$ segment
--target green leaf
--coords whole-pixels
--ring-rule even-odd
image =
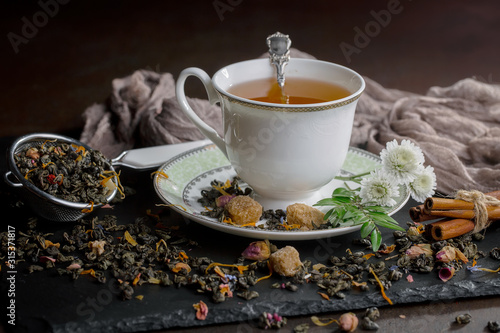
[[[360,234],[361,238],[366,238],[372,232],[375,227],[375,225],[373,222],[367,221],[362,226],[360,230]]]
[[[372,245],[372,249],[374,252],[378,251],[382,241],[382,237],[380,232],[376,227],[371,233],[370,237]]]
[[[336,206],[338,203],[338,201],[334,200],[331,198],[325,198],[327,199],[322,199],[315,204],[313,205],[316,206]]]
[[[398,222],[391,217],[385,214],[381,215],[376,214],[372,215],[374,213],[370,213],[370,215],[378,226],[395,230],[399,230],[404,231],[405,229],[399,226]]]
[[[379,221],[375,222],[376,225],[382,227],[394,230],[404,231],[407,230],[397,224],[395,224],[387,222],[377,222]]]
[[[365,206],[364,208],[369,211],[372,212],[378,212],[387,214],[386,213],[387,209],[386,207],[378,206]]]
[[[332,193],[332,197],[339,196],[343,196],[350,197],[353,195],[352,191],[349,190],[343,187],[337,187]]]
[[[333,208],[329,210],[325,213],[325,214],[323,218],[325,220],[329,220],[330,216],[331,217],[335,210]]]

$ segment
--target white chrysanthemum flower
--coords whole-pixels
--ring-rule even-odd
[[[379,169],[371,172],[370,177],[363,178],[361,182],[360,196],[363,204],[367,203],[374,204],[382,206],[392,206],[396,204],[396,202],[393,198],[399,195],[398,185],[388,179],[386,175]]]
[[[421,149],[408,140],[403,140],[399,146],[396,140],[387,143],[386,148],[381,151],[380,156],[382,160],[382,165],[385,172],[399,184],[407,184],[415,179],[425,159]]]
[[[424,168],[420,168],[420,173],[416,177],[409,185],[410,193],[413,199],[420,202],[424,202],[426,198],[433,196],[435,192],[436,186],[436,176],[434,170],[432,166],[428,166]]]

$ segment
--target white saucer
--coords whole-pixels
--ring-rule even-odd
[[[346,227],[306,231],[283,231],[246,227],[237,227],[200,214],[206,209],[198,202],[202,189],[210,189],[210,182],[214,180],[224,181],[233,179],[236,174],[230,163],[221,151],[213,143],[205,146],[187,151],[178,155],[165,163],[157,170],[168,175],[168,179],[158,173],[154,176],[154,188],[161,200],[179,213],[194,221],[211,228],[231,234],[253,238],[275,240],[309,240],[337,236],[359,230],[361,226]],[[346,159],[341,171],[341,175],[350,175],[370,171],[379,166],[381,161],[378,156],[363,150],[351,147],[348,152]],[[334,179],[324,187],[303,201],[303,202],[311,205],[324,198],[330,197],[333,189],[343,186],[344,182]],[[266,209],[285,209],[290,204],[296,202],[290,202],[271,200],[256,196],[255,199]],[[389,209],[388,214],[392,215],[402,208],[409,199],[409,194],[405,187],[399,187],[400,196],[394,200],[398,203]]]

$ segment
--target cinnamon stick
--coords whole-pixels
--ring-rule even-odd
[[[443,217],[465,219],[474,219],[476,213],[472,210],[467,210],[453,209],[447,210],[432,210],[427,213],[425,212],[417,206],[410,209],[410,216],[414,222],[420,222],[437,219]],[[488,219],[493,221],[500,220],[500,207],[493,207],[489,206],[491,207],[487,207]]]
[[[467,219],[453,219],[451,220],[444,220],[436,222],[426,225],[426,231],[427,235],[437,241],[445,240],[463,235],[473,230],[475,226],[474,221]]]
[[[431,197],[425,200],[423,210],[426,214],[430,214],[430,211],[435,210],[474,210],[474,203],[456,199],[445,198]],[[494,197],[500,201],[500,191],[495,191],[484,194]]]

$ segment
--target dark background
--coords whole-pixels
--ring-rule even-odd
[[[498,31],[500,27],[500,7],[495,0],[477,2],[469,1],[396,0],[384,1],[269,1],[251,0],[163,1],[132,1],[54,0],[24,1],[4,1],[1,17],[1,31],[2,87],[0,97],[0,136],[18,136],[35,132],[55,132],[79,137],[83,124],[81,114],[91,104],[104,102],[111,90],[111,81],[115,78],[127,76],[137,69],[147,69],[171,73],[176,77],[183,68],[191,66],[201,67],[211,75],[223,65],[259,56],[268,50],[264,38],[277,31],[290,35],[292,46],[322,59],[348,66],[387,87],[425,93],[431,85],[448,86],[461,79],[473,76],[487,82],[500,82]],[[192,83],[193,94],[205,97],[201,88]],[[345,49],[350,46],[352,53],[346,56]],[[367,38],[361,38],[359,31],[367,33]]]
[[[424,94],[430,86],[448,86],[463,78],[474,77],[485,82],[496,83],[500,82],[500,45],[498,35],[500,28],[500,5],[494,0],[477,2],[444,0],[358,1],[265,1],[259,0],[147,1],[44,0],[40,1],[8,0],[3,2],[0,12],[0,57],[1,61],[0,126],[1,148],[5,150],[11,138],[36,132],[53,132],[79,137],[83,124],[81,115],[91,104],[104,102],[110,93],[112,79],[130,75],[139,68],[172,73],[176,78],[182,69],[192,66],[201,67],[211,74],[224,65],[259,56],[267,51],[264,38],[277,31],[290,35],[294,47],[322,59],[348,66],[385,86]],[[446,327],[450,330],[486,332],[486,321],[498,319],[499,297],[472,299],[409,305],[385,308],[380,324],[384,331],[418,331],[425,325],[427,332],[437,332]],[[473,314],[473,322],[463,329],[452,322],[455,316],[467,312]],[[191,85],[193,95],[205,97],[202,87],[194,81]],[[290,318],[290,329],[310,318]],[[235,326],[210,328],[212,332],[235,331]],[[340,46],[358,48],[347,56]],[[376,20],[376,16],[385,18],[383,25]],[[370,34],[364,40],[359,31]],[[205,327],[194,331],[206,332]],[[394,12],[387,17],[389,8]]]

